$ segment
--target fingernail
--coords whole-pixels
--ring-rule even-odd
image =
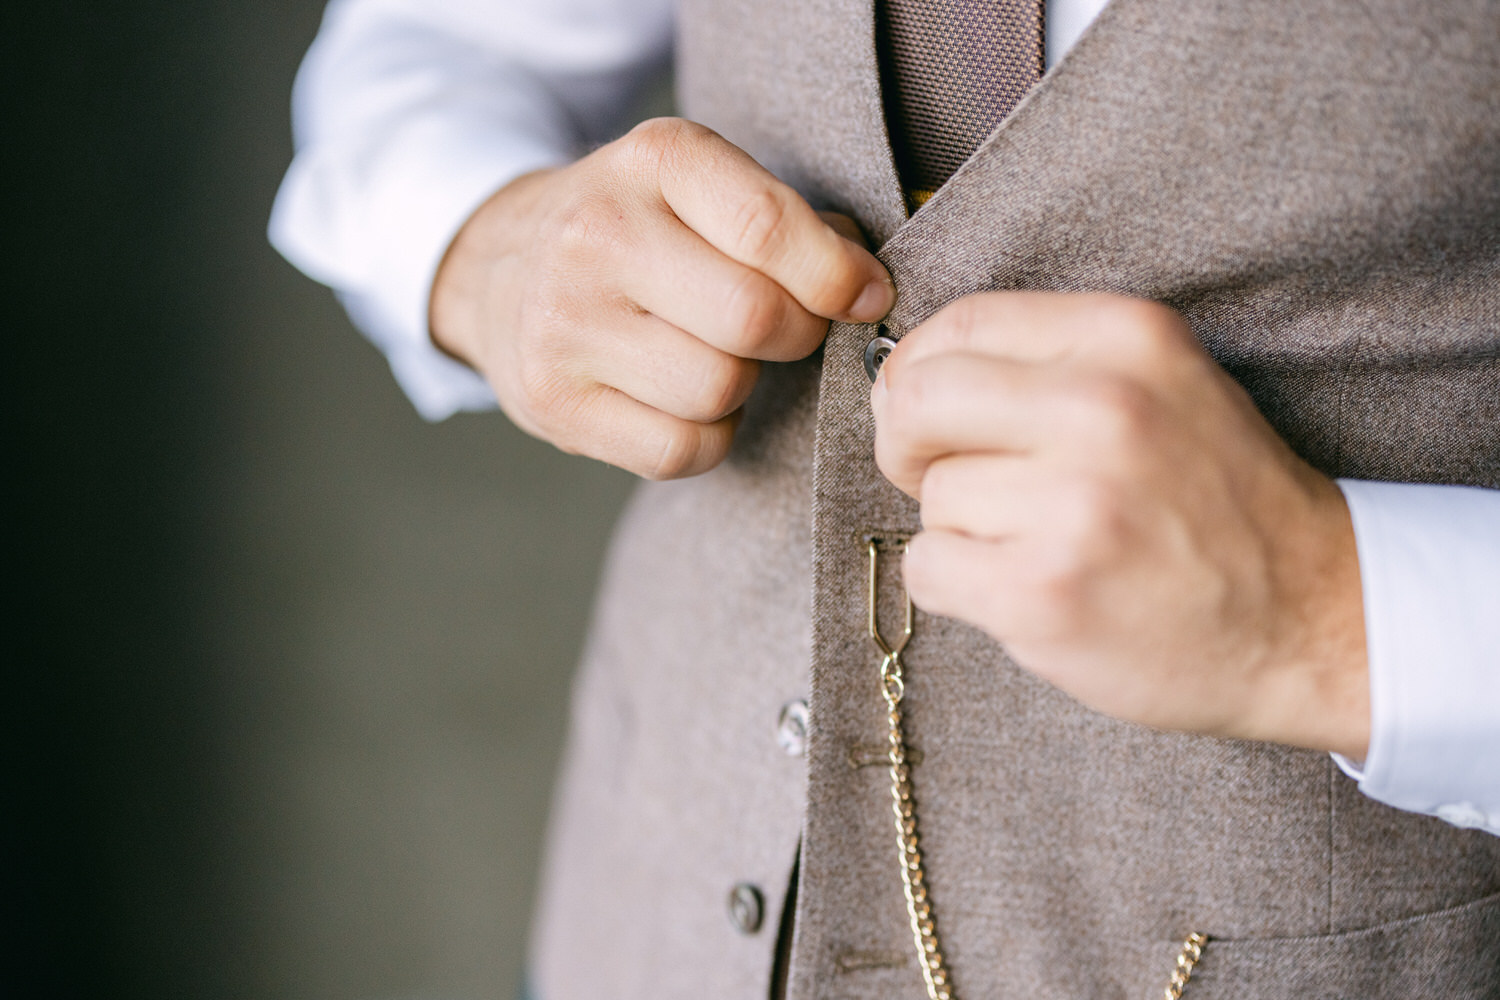
[[[888,280],[873,281],[864,288],[849,311],[850,318],[864,322],[873,322],[884,318],[892,309],[896,301],[896,292],[892,283]]]

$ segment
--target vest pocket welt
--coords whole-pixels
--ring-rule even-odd
[[[1375,1000],[1418,997],[1442,997],[1446,1000],[1492,1000],[1500,995],[1500,897],[1499,893],[1460,906],[1345,933],[1299,937],[1252,939],[1211,939],[1182,996],[1187,1000],[1267,1000],[1295,997],[1299,1000]]]

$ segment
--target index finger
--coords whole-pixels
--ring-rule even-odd
[[[776,178],[746,153],[705,127],[684,123],[666,144],[658,167],[661,196],[680,220],[723,254],[772,278],[809,312],[830,319],[860,322],[877,322],[895,302],[894,286],[884,266],[868,251],[833,230],[796,191]]]
[[[1187,349],[1195,356],[1202,353],[1185,322],[1172,309],[1155,302],[1113,294],[1024,291],[978,292],[956,299],[905,335],[886,363],[899,367],[947,353],[978,354],[1020,362],[1045,363],[1079,360],[1114,368],[1155,367],[1163,355]]]

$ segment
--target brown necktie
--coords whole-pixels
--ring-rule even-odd
[[[972,154],[1043,73],[1043,0],[876,0],[877,36],[887,121],[896,162],[911,208],[919,207]]]

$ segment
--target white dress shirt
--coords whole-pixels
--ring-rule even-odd
[[[430,419],[496,405],[484,379],[433,346],[427,326],[429,292],[437,266],[459,227],[490,194],[524,172],[564,163],[625,130],[637,93],[666,65],[672,36],[673,0],[333,0],[297,78],[293,106],[297,151],[275,203],[269,232],[274,245],[306,274],[335,288],[354,320],[387,356],[394,374],[421,414]],[[1500,835],[1500,490],[1340,480],[1353,517],[1363,588],[1371,678],[1372,732],[1367,759],[1361,764],[1335,757],[1364,793],[1388,804]],[[1047,0],[1047,65],[1062,59],[1107,0]]]

